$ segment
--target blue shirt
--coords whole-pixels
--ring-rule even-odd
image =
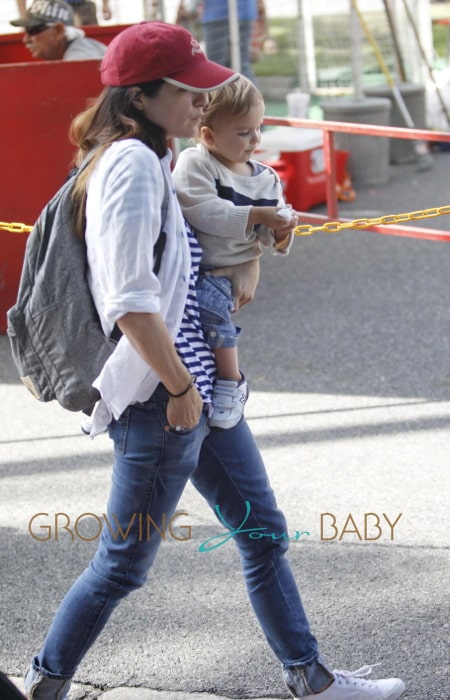
[[[202,22],[207,23],[215,21],[219,21],[228,20],[228,0],[205,0],[203,9]],[[239,21],[253,21],[257,19],[257,0],[237,0]]]

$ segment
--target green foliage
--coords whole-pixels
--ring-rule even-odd
[[[287,75],[296,75],[298,70],[297,64],[298,60],[297,37],[297,25],[296,21],[288,18],[282,18],[278,19],[270,19],[270,39],[275,42],[278,50],[274,54],[262,52],[260,60],[253,65],[253,69],[256,76]]]
[[[449,50],[450,46],[449,41],[450,26],[440,25],[433,22],[433,42],[434,48],[436,55],[440,58],[448,58]]]
[[[332,80],[334,74],[341,71],[345,81],[351,80],[351,67],[343,68],[343,58],[348,55],[350,40],[349,15],[335,15],[331,18],[327,16],[314,18],[314,34],[316,49],[316,64],[318,72]],[[277,53],[262,53],[260,60],[253,65],[255,76],[298,76],[298,52],[297,23],[295,18],[270,18],[269,23],[270,38],[275,42],[278,48]],[[450,27],[433,21],[432,27],[434,47],[438,65],[450,62]],[[388,27],[384,13],[373,13],[365,17],[379,45],[391,41],[388,32]],[[370,75],[379,72],[371,46],[363,40],[363,55],[366,74]],[[450,16],[450,2],[433,5],[432,16]],[[393,56],[385,56],[388,65],[393,69]]]

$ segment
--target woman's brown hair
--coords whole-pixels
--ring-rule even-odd
[[[157,80],[131,87],[106,87],[92,105],[76,117],[72,123],[70,133],[71,140],[78,148],[75,162],[78,167],[93,150],[91,160],[77,179],[74,187],[73,196],[75,222],[77,235],[83,239],[85,230],[85,210],[87,182],[98,160],[103,153],[113,142],[129,138],[139,139],[150,148],[161,158],[165,155],[167,147],[167,136],[162,128],[148,121],[142,113],[133,104],[137,88],[149,97],[155,97],[163,84],[164,80]]]

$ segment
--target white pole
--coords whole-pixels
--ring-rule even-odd
[[[421,55],[413,29],[410,23],[402,0],[394,0],[394,11],[397,18],[396,25],[401,28],[399,35],[402,52],[404,59],[406,72],[409,80],[416,84],[426,84],[428,80],[427,68]],[[429,61],[432,65],[433,57],[433,45],[430,4],[429,0],[407,0],[407,4],[415,23],[420,36],[420,40]]]
[[[429,65],[433,65],[433,39],[431,15],[430,3],[429,0],[417,0],[416,15],[416,25],[420,38],[421,43]],[[429,78],[427,67],[424,62],[424,60],[422,60],[420,68],[420,83],[425,84],[428,82]]]
[[[298,18],[297,23],[298,61],[298,73],[300,85],[303,92],[309,92],[317,86],[317,81],[314,40],[312,7],[311,0],[297,0],[297,14]]]
[[[228,0],[229,20],[229,34],[230,46],[231,68],[236,72],[241,72],[240,40],[239,29],[239,20],[237,0]]]
[[[146,21],[151,19],[151,14],[148,0],[143,0],[143,16]]]
[[[162,0],[143,0],[143,16],[146,21],[158,19],[158,20],[165,21],[165,15],[164,6]]]
[[[303,6],[303,0],[297,0],[298,11],[297,32],[298,56],[298,70],[299,82],[301,90],[306,93],[309,93],[310,87],[307,66],[307,58],[304,15]]]
[[[355,6],[351,5],[350,18],[351,53],[352,76],[353,80],[354,96],[358,101],[364,98],[363,86],[363,64],[361,47],[362,39],[360,22],[354,7]]]

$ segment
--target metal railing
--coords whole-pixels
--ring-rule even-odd
[[[282,118],[267,116],[264,120],[264,124],[268,126],[289,126],[293,128],[314,129],[323,131],[323,141],[327,216],[315,213],[301,212],[302,221],[318,224],[337,220],[339,216],[337,192],[336,164],[334,134],[340,132],[357,135],[396,138],[418,141],[435,142],[450,142],[450,133],[446,132],[397,127],[362,124],[345,122],[312,120],[308,119]],[[441,234],[438,230],[419,227],[392,225],[372,225],[364,228],[384,234],[438,240],[450,240],[450,231],[443,229]],[[348,222],[348,219],[342,218],[339,221]]]

